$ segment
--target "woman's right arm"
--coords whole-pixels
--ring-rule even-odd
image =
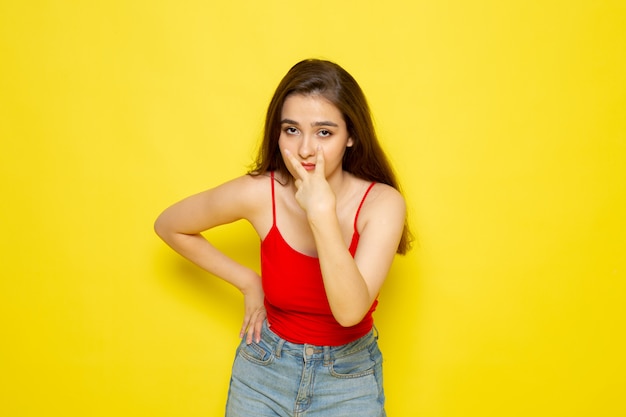
[[[156,232],[160,238],[179,254],[210,273],[232,284],[242,292],[245,302],[245,315],[241,334],[247,333],[249,343],[253,336],[256,340],[260,333],[260,327],[265,316],[263,305],[263,291],[258,273],[225,255],[204,238],[201,233],[214,227],[245,218],[254,224],[260,213],[261,205],[257,196],[260,178],[245,176],[228,182],[220,186],[189,197],[167,208],[157,219],[154,226]]]

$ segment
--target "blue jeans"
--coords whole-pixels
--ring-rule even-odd
[[[268,329],[267,322],[263,326],[261,342],[246,345],[244,338],[238,348],[234,363],[226,408],[226,417],[259,417],[263,416],[316,417],[385,417],[382,372],[382,356],[377,343],[377,336],[372,331],[360,339],[342,346],[319,346],[289,343]]]

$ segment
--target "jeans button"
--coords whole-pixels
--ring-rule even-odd
[[[312,347],[307,347],[305,350],[306,355],[309,356],[313,355],[314,351],[314,348]]]

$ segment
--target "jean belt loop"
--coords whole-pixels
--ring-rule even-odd
[[[329,346],[325,346],[323,347],[324,355],[324,365],[326,366],[330,365],[331,361],[331,352],[330,354],[331,349]]]
[[[282,357],[281,356],[282,349],[285,342],[285,340],[281,338],[280,338],[278,342],[275,347],[275,356],[278,358]]]

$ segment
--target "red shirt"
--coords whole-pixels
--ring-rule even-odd
[[[284,239],[276,225],[276,207],[274,197],[274,176],[272,172],[271,186],[273,210],[273,224],[268,234],[261,243],[261,264],[262,278],[268,322],[273,332],[289,342],[322,346],[336,346],[346,344],[367,334],[373,326],[372,314],[377,306],[376,299],[361,322],[351,327],[343,327],[337,322],[332,314],[325,290],[318,258],[302,254],[291,247]],[[356,213],[354,223],[354,231],[349,250],[354,257],[360,237],[356,227],[359,212],[367,195],[375,183],[371,183],[365,193]]]

